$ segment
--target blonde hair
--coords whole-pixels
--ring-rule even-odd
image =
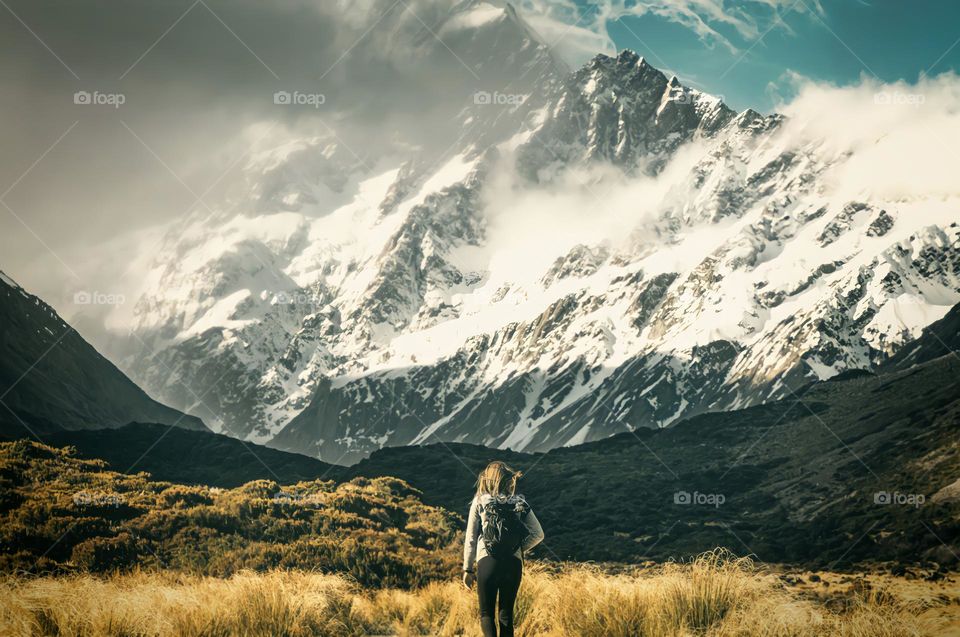
[[[511,496],[515,494],[518,479],[522,476],[522,472],[512,468],[500,461],[492,461],[479,475],[477,481],[477,495],[487,494],[495,496],[500,495]]]

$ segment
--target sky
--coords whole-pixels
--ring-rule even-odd
[[[444,128],[480,79],[465,72],[451,35],[434,31],[455,2],[434,0],[5,0],[0,5],[0,224],[0,269],[55,305],[78,288],[90,289],[91,268],[121,269],[142,247],[137,235],[207,207],[240,175],[252,148],[306,135],[334,136],[368,160],[399,147],[426,146],[445,137]],[[718,95],[737,110],[749,107],[764,112],[787,108],[801,86],[812,82],[848,86],[868,81],[917,83],[921,76],[955,72],[960,64],[960,3],[949,0],[648,0],[517,0],[520,13],[571,67],[596,55],[631,48],[685,83]],[[301,90],[324,95],[323,105],[280,109],[271,99],[277,90]],[[484,71],[483,82],[493,89],[504,80],[496,68]],[[77,103],[85,93],[100,104]]]
[[[531,14],[548,16],[554,37],[546,39],[573,59],[583,60],[595,50],[629,48],[646,57],[656,67],[673,71],[686,83],[723,97],[733,108],[770,112],[793,97],[796,77],[843,85],[854,83],[863,75],[886,82],[904,80],[912,84],[922,75],[960,70],[960,3],[949,0],[742,0],[660,0],[629,2],[605,0],[528,0],[523,4]]]

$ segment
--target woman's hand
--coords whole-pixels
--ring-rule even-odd
[[[471,589],[476,580],[475,574],[473,572],[465,571],[463,574],[463,578],[462,580],[464,585],[467,589]]]

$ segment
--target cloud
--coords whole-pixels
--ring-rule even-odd
[[[628,176],[618,167],[603,162],[560,170],[545,184],[533,184],[519,177],[520,172],[513,167],[513,157],[505,157],[494,172],[483,192],[483,209],[488,221],[489,268],[494,289],[500,284],[534,284],[554,262],[578,245],[605,245],[613,251],[634,249],[639,241],[656,239],[655,223],[664,206],[665,198],[695,197],[696,189],[689,177],[693,168],[705,155],[708,146],[700,142],[692,142],[683,146],[656,176],[636,175]]]
[[[951,72],[932,77],[923,77],[915,83],[904,82],[884,83],[865,76],[855,85],[839,86],[798,77],[797,96],[779,108],[789,119],[783,133],[787,142],[793,144],[811,144],[827,159],[845,159],[826,175],[824,187],[845,198],[899,201],[960,197],[960,183],[956,178],[956,167],[960,160],[960,77]]]
[[[730,2],[723,0],[646,0],[642,2],[631,0],[521,0],[519,5],[529,21],[545,34],[555,34],[554,38],[547,38],[571,64],[578,65],[596,53],[606,53],[617,50],[609,31],[609,25],[624,18],[653,16],[688,28],[707,46],[720,46],[733,52],[739,51],[741,43],[751,43],[768,30],[776,29],[791,30],[783,18],[792,12],[824,14],[819,0],[798,3],[794,0],[746,0],[742,2]]]
[[[285,137],[331,136],[357,156],[376,157],[397,147],[446,148],[460,130],[454,115],[469,104],[478,88],[501,89],[512,71],[507,64],[491,63],[480,68],[480,55],[497,53],[488,42],[469,40],[469,33],[435,36],[451,13],[447,0],[275,0],[219,0],[159,2],[148,0],[104,0],[97,3],[9,1],[23,25],[5,10],[0,30],[6,53],[0,59],[0,133],[8,150],[0,158],[0,192],[17,183],[4,199],[30,230],[4,209],[0,210],[0,249],[6,258],[4,266],[25,285],[54,298],[103,244],[120,235],[170,221],[203,204],[196,201],[212,184],[227,185],[245,163],[242,133],[261,122],[271,122]],[[304,105],[274,103],[275,92],[306,95]],[[116,104],[118,94],[124,102],[118,107],[96,103],[98,96]],[[216,201],[216,190],[203,197],[205,202]],[[500,48],[508,56],[511,42],[503,41]]]

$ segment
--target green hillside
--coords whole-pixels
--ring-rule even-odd
[[[244,569],[293,568],[345,574],[367,586],[413,586],[456,571],[456,550],[453,546],[460,521],[447,511],[421,503],[416,491],[400,480],[358,478],[336,486],[332,481],[314,480],[281,487],[271,480],[257,480],[232,489],[187,486],[154,480],[146,473],[127,475],[107,470],[103,461],[78,459],[71,449],[59,449],[26,440],[0,445],[0,571],[42,573],[123,571],[135,568],[163,568],[224,577]]]

